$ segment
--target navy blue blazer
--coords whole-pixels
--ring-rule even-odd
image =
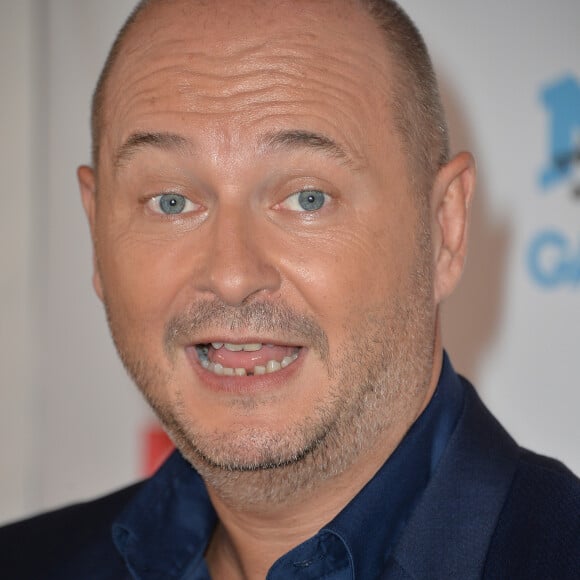
[[[482,579],[497,580],[578,580],[580,576],[580,481],[558,461],[537,455],[518,447],[482,403],[467,381],[465,405],[459,421],[439,464],[388,561],[388,566],[380,578],[395,580]],[[5,527],[0,530],[0,576],[12,580],[118,580],[132,578],[112,542],[111,525],[142,484],[137,484],[98,500],[69,507]]]

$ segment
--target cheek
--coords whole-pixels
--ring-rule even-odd
[[[361,227],[335,228],[326,235],[301,244],[302,251],[288,249],[287,256],[294,256],[285,260],[284,267],[291,286],[297,290],[328,332],[330,340],[337,333],[343,333],[359,314],[382,304],[386,304],[395,296],[399,295],[410,257],[400,246],[399,233],[393,228],[389,229],[380,224],[376,227],[368,222]]]
[[[104,238],[106,242],[97,245],[98,266],[105,300],[111,321],[117,334],[137,334],[147,330],[157,331],[163,327],[182,283],[179,266],[180,262],[178,250],[174,245],[153,240],[144,240],[130,233]],[[159,336],[159,332],[147,332],[148,337]]]

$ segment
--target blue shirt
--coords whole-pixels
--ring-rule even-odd
[[[269,571],[267,580],[293,579],[367,580],[379,577],[408,519],[435,469],[460,415],[464,396],[463,388],[446,355],[436,391],[429,404],[379,471],[341,512],[315,535],[280,558]],[[133,577],[140,580],[209,580],[210,576],[204,560],[204,555],[217,521],[204,484],[197,472],[176,451],[145,485],[113,525],[113,540]]]

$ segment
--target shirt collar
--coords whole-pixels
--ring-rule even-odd
[[[408,518],[437,465],[458,419],[463,404],[463,387],[445,354],[438,386],[432,399],[389,459],[361,491],[336,517],[317,534],[279,559],[271,569],[268,578],[375,578],[382,570]],[[176,451],[155,476],[148,481],[113,526],[113,537],[116,546],[134,577],[144,580],[160,578],[175,579],[195,576],[193,570],[205,570],[203,556],[216,523],[216,517],[203,482],[195,470]],[[194,577],[203,578],[205,573]]]
[[[147,481],[113,525],[113,540],[134,578],[145,580],[183,578],[186,571],[203,565],[203,555],[217,521],[217,517],[209,499],[205,486],[199,475],[178,452],[174,452],[154,476]]]
[[[385,567],[386,562],[419,498],[426,487],[439,461],[460,414],[463,400],[463,391],[459,380],[445,354],[442,370],[436,391],[430,402],[384,465],[363,489],[325,529],[342,538],[351,554],[356,578],[375,578]]]

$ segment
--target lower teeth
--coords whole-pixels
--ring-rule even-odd
[[[197,351],[200,359],[200,363],[203,368],[219,376],[249,376],[269,374],[276,372],[287,367],[295,361],[298,357],[298,353],[285,357],[282,361],[270,360],[265,366],[259,365],[255,366],[253,370],[249,371],[244,368],[228,368],[219,363],[212,363],[207,357],[208,349],[204,347],[198,347]]]

